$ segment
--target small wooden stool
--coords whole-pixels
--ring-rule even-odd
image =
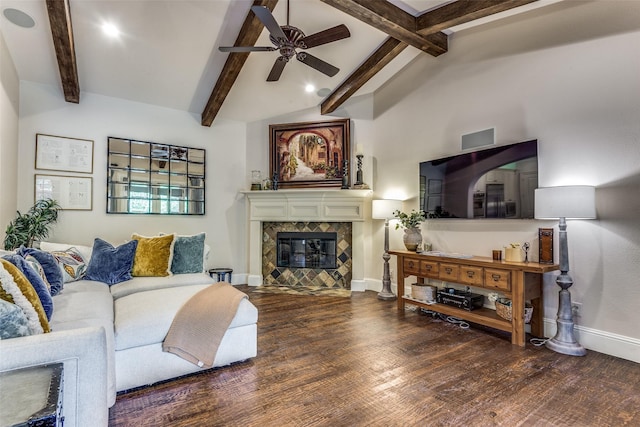
[[[213,279],[215,274],[217,277],[217,282],[225,281],[226,276],[228,275],[228,283],[232,283],[232,271],[234,271],[230,268],[215,268],[207,270],[209,274]]]

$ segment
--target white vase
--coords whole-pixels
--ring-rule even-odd
[[[417,226],[413,228],[405,228],[405,232],[403,236],[403,242],[407,250],[412,251],[416,251],[422,242],[422,238],[421,231]]]

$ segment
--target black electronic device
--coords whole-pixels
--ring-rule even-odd
[[[464,290],[459,290],[452,288],[446,288],[437,291],[436,300],[438,303],[452,306],[469,311],[483,307],[484,299],[484,295],[472,293]]]

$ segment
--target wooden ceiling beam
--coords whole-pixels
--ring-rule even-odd
[[[320,0],[325,3],[384,32],[392,37],[432,55],[437,56],[446,52],[448,48],[448,39],[446,34],[438,32],[424,36],[416,32],[416,18],[412,15],[399,8],[386,0]]]
[[[372,55],[367,58],[361,66],[357,69],[337,88],[321,103],[321,114],[325,115],[334,111],[348,99],[369,80],[408,46],[407,44],[389,36],[383,43]]]
[[[69,0],[46,0],[47,10],[51,29],[52,37],[57,59],[63,92],[66,102],[79,103],[80,95],[80,89],[78,77],[72,25],[70,11]]]
[[[444,30],[452,27],[501,12],[537,1],[538,0],[458,0],[433,10],[425,12],[416,18],[416,31],[423,35],[438,33]]]
[[[229,54],[222,71],[214,87],[201,116],[201,122],[202,126],[211,126],[223,103],[229,93],[249,55],[249,52],[237,53],[234,52]],[[264,27],[262,23],[250,9],[236,40],[234,46],[254,46]],[[253,6],[266,6],[272,12],[279,0],[254,0]]]

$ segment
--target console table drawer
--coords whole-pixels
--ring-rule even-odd
[[[437,262],[426,261],[422,261],[420,262],[420,266],[421,274],[422,274],[428,277],[437,278],[439,277],[439,263]]]
[[[455,264],[440,263],[439,272],[439,278],[446,281],[458,281],[459,276],[460,266]]]
[[[492,288],[507,291],[511,291],[511,275],[509,270],[490,269],[486,268],[485,271],[485,282],[484,284],[486,288]]]
[[[419,274],[420,276],[420,261],[412,259],[406,258],[404,260],[403,266],[405,274],[414,275],[418,276]]]
[[[460,266],[460,282],[466,284],[474,286],[483,286],[483,279],[484,281],[483,272],[483,267],[464,266]]]

